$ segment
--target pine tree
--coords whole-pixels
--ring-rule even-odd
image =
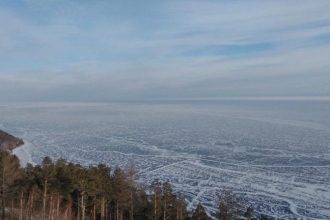
[[[128,168],[127,169],[127,181],[129,189],[129,197],[130,215],[129,220],[133,220],[134,216],[134,197],[135,191],[137,186],[136,185],[137,176],[136,169],[134,162],[131,162]]]
[[[114,170],[113,180],[114,188],[114,197],[116,208],[115,207],[115,212],[116,220],[122,220],[124,211],[128,208],[130,194],[128,185],[126,181],[126,176],[124,172],[118,167]]]
[[[184,220],[188,218],[188,216],[187,205],[184,197],[182,196],[184,195],[179,194],[176,199],[176,219],[179,220]]]
[[[151,188],[153,192],[152,201],[152,202],[153,220],[159,220],[161,213],[160,214],[161,210],[161,182],[157,179],[152,182]]]
[[[175,202],[175,196],[173,193],[171,185],[169,182],[164,182],[162,188],[162,195],[163,193],[162,200],[163,216],[163,220],[168,220],[175,219],[176,215]]]
[[[75,219],[84,220],[109,220],[188,220],[192,215],[192,220],[204,220],[209,219],[201,203],[191,214],[188,210],[184,197],[174,193],[169,182],[162,183],[158,180],[154,181],[148,192],[137,184],[137,177],[134,164],[131,164],[125,172],[117,167],[112,174],[110,168],[103,164],[87,168],[78,164],[68,163],[64,160],[59,160],[54,164],[50,158],[45,158],[41,165],[34,166],[28,165],[24,168],[20,168],[18,159],[7,152],[0,152],[1,197],[1,213],[0,219],[13,219],[26,220],[39,219],[56,220],[60,219],[67,220]],[[219,205],[219,219],[228,220],[234,220],[243,215],[248,219],[252,219],[253,213],[252,208],[248,208],[245,213],[240,212],[241,208],[238,198],[231,193],[222,194]],[[7,217],[5,210],[9,213]]]
[[[86,210],[88,198],[89,195],[92,194],[94,187],[93,180],[90,174],[90,170],[88,170],[82,167],[78,167],[76,174],[77,182],[76,180],[77,188],[80,197],[79,202],[80,200],[79,205],[81,212],[81,220],[85,220],[86,218]]]
[[[100,207],[99,211],[101,220],[104,220],[106,217],[106,209],[107,205],[112,199],[112,183],[111,174],[110,176],[111,171],[110,168],[103,164],[99,164],[97,167],[93,167],[91,172],[92,178],[96,187],[94,189],[94,200],[93,204],[95,209],[96,209],[97,203],[98,203]],[[95,214],[93,214],[93,219],[95,216]],[[94,212],[98,212],[98,211],[94,210],[96,211]]]
[[[237,197],[231,192],[228,192],[228,191],[224,193],[220,199],[219,206],[219,219],[222,220],[234,220],[239,219],[239,218],[241,215],[241,209],[242,209]]]
[[[67,163],[64,159],[60,159],[56,162],[55,167],[55,175],[51,188],[48,189],[51,190],[54,195],[54,210],[53,210],[55,218],[59,218],[60,212],[60,208],[61,204],[66,205],[66,206],[71,203],[72,203],[72,200],[71,195],[75,188],[76,181],[74,178],[75,168],[73,168],[72,164],[67,164]]]
[[[266,215],[262,214],[260,217],[260,220],[269,220],[269,219]]]
[[[154,219],[152,215],[152,204],[149,200],[145,190],[140,187],[140,188],[137,189],[135,198],[134,199],[135,203],[133,204],[136,204],[134,209],[135,211],[134,219],[137,220],[152,220]]]
[[[0,151],[0,181],[1,205],[1,219],[5,219],[6,200],[9,189],[14,183],[14,182],[21,174],[21,172],[19,162],[16,156],[11,155],[9,152],[5,151]]]
[[[253,208],[250,207],[249,206],[244,214],[244,216],[247,220],[251,220],[253,216]]]
[[[204,207],[200,204],[202,203],[199,203],[193,213],[192,220],[207,220],[209,219],[206,213]]]
[[[22,206],[23,201],[21,197],[25,195],[27,197],[26,212],[26,219],[28,220],[32,220],[33,218],[34,209],[35,201],[37,200],[37,196],[41,193],[40,189],[37,184],[35,169],[31,164],[27,164],[27,166],[22,171],[19,179],[15,181],[15,183],[11,188],[10,190],[12,194],[12,203],[14,206],[14,199],[16,198],[20,198],[20,215],[24,214],[23,213]]]
[[[35,167],[35,171],[36,179],[38,182],[39,187],[43,190],[42,203],[42,220],[46,220],[46,210],[48,194],[49,187],[52,185],[52,181],[54,180],[55,172],[55,167],[52,160],[48,157],[45,157],[42,162],[41,166],[39,166],[39,165]]]

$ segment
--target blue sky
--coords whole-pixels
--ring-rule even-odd
[[[0,6],[0,101],[99,101],[145,99],[167,99],[237,97],[292,96],[330,96],[330,0],[254,1],[204,0],[154,1],[62,0],[2,0]]]

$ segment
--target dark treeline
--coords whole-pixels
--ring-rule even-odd
[[[209,219],[203,206],[199,204],[195,210],[188,211],[185,199],[180,195],[173,193],[171,185],[167,182],[162,182],[155,180],[151,186],[144,188],[137,184],[137,175],[133,164],[124,170],[117,167],[113,171],[108,167],[102,164],[86,168],[78,164],[73,164],[61,159],[55,162],[46,156],[41,164],[36,166],[28,165],[24,168],[20,167],[18,158],[6,151],[0,151],[0,175],[1,183],[0,219],[21,220],[69,220],[73,219],[82,220],[202,220]],[[247,219],[252,219],[253,211],[250,207],[244,213],[240,213],[242,209],[233,195],[228,193],[219,201],[219,211],[213,217],[223,220],[239,219],[243,216]]]

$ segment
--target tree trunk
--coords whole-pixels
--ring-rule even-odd
[[[63,214],[63,220],[67,220],[68,218],[68,205],[65,209],[65,210]],[[56,218],[59,219],[59,217]]]
[[[23,192],[21,192],[20,201],[20,212],[19,219],[22,220],[23,220]]]
[[[1,204],[2,208],[1,206],[2,211],[1,218],[3,220],[5,219],[5,200],[4,196],[5,192],[4,194],[5,186],[5,166],[3,166],[2,175],[1,193]]]
[[[1,197],[2,203],[2,210],[1,219],[5,220],[5,201],[4,194],[3,192]]]
[[[157,193],[155,192],[154,208],[154,220],[158,219],[157,218]]]
[[[46,216],[45,217],[46,213],[46,204],[47,194],[48,180],[46,179],[44,183],[44,186],[43,199],[42,215],[42,220],[45,220]]]
[[[164,207],[163,216],[163,220],[166,220],[166,207],[167,209],[166,205],[167,207],[166,200],[165,198],[164,201]]]
[[[26,206],[25,213],[26,220],[29,220],[30,219],[30,215],[31,207],[30,209],[31,204],[30,206],[31,202],[31,193],[32,192],[28,193],[28,198]]]
[[[66,218],[67,220],[71,219],[69,220],[73,219],[72,212],[72,202],[70,199],[68,206],[67,204],[67,209]]]
[[[57,198],[56,211],[56,218],[60,217],[59,216],[60,206],[60,196],[61,195],[57,194]]]
[[[105,204],[104,202],[104,208],[105,206],[104,211],[105,213],[104,214],[105,220],[106,220],[110,219],[111,220],[111,215],[112,215],[111,210],[111,209],[106,202]]]
[[[116,220],[119,220],[119,213],[118,204],[116,204]]]
[[[81,213],[82,219],[83,220],[85,220],[85,202],[84,198],[85,200],[84,195],[84,191],[81,196],[81,209],[82,215]]]
[[[94,196],[93,209],[93,220],[97,219],[96,218],[96,206],[95,201],[96,203],[96,199]]]
[[[129,205],[131,205],[130,210],[131,208],[130,213],[130,220],[133,220],[134,213],[133,198],[133,190],[131,190],[130,201],[131,204]]]
[[[53,196],[51,193],[49,205],[48,219],[51,220],[52,220],[53,205]]]
[[[13,215],[14,205],[14,201],[12,198],[11,203],[11,208],[10,219],[13,220]]]
[[[78,204],[77,209],[77,218],[76,216],[77,220],[80,220],[80,214],[81,216],[80,212],[81,213],[80,201],[80,197],[78,197],[77,201],[78,199],[78,203],[76,204]]]
[[[104,216],[105,212],[104,214],[105,210],[105,201],[104,197],[102,197],[101,202],[101,220],[104,220],[105,214]]]
[[[32,192],[31,198],[30,209],[30,219],[32,220],[33,219],[33,215],[34,201],[34,193],[35,193],[33,189]]]

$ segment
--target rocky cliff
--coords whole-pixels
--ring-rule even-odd
[[[1,130],[0,131],[0,150],[7,150],[11,151],[17,147],[18,147],[24,144],[23,140],[15,137]]]

